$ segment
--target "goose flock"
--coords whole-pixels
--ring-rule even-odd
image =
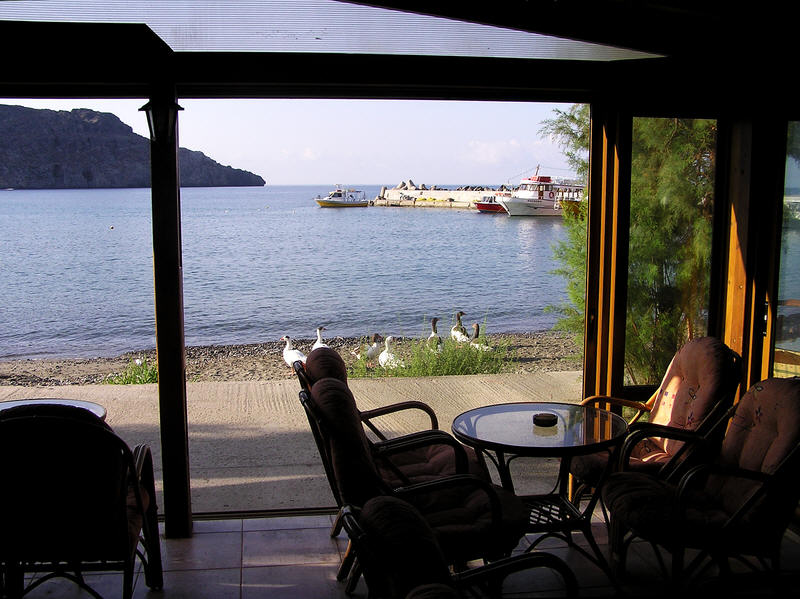
[[[376,358],[378,365],[386,369],[397,368],[405,365],[393,350],[393,345],[396,340],[395,336],[389,335],[384,338],[380,333],[372,333],[366,345],[350,350],[351,354],[358,360],[365,359],[368,367],[373,367]],[[459,345],[482,351],[487,351],[491,349],[480,336],[480,327],[478,323],[471,325],[473,332],[470,336],[462,322],[465,312],[459,310],[455,315],[455,323],[450,332],[450,338]],[[288,334],[280,338],[287,343],[283,349],[283,359],[291,369],[295,361],[306,362],[306,355],[300,350],[294,347],[292,339]],[[443,348],[443,341],[438,331],[437,324],[441,318],[435,317],[430,320],[431,331],[425,342],[429,350],[439,354]],[[316,339],[312,346],[312,351],[321,347],[330,347],[323,338],[324,326],[318,326],[316,330]]]
[[[364,356],[367,362],[367,365],[371,365],[371,361],[375,359],[381,352],[381,348],[380,341],[384,340],[382,336],[377,333],[373,333],[370,338],[369,345],[363,350]],[[351,351],[351,354],[355,356],[359,361],[361,358],[361,347]]]

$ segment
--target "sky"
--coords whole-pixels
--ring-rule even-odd
[[[263,177],[269,185],[332,184],[395,184],[410,179],[419,185],[485,185],[518,184],[520,177],[532,174],[539,165],[541,174],[562,177],[573,176],[557,143],[540,133],[542,121],[555,117],[554,109],[567,109],[569,104],[500,102],[365,100],[179,99],[179,146],[200,151],[221,164],[250,171]],[[0,99],[0,103],[58,110],[87,108],[115,114],[138,134],[148,136],[145,116],[139,109],[147,99],[79,100]]]

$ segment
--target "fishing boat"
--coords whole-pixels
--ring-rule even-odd
[[[512,192],[509,197],[497,197],[498,201],[505,209],[509,216],[562,216],[565,210],[575,206],[582,198],[584,186],[578,183],[563,181],[554,181],[551,177],[539,175],[537,166],[536,175],[521,179],[519,187]]]
[[[315,200],[320,207],[367,207],[369,204],[364,191],[352,189],[345,189],[338,185],[335,189],[329,192],[327,197],[316,196]]]
[[[474,205],[477,210],[482,213],[505,213],[506,209],[498,201],[498,196],[503,196],[510,197],[510,192],[498,192],[494,195],[488,196],[483,196],[480,201],[475,202]]]

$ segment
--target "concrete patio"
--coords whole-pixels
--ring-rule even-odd
[[[278,381],[252,382],[189,383],[187,394],[193,513],[239,512],[329,507],[335,505],[304,412],[298,400],[299,383],[295,378]],[[411,400],[423,401],[435,409],[441,430],[449,431],[453,418],[462,412],[481,405],[526,401],[579,401],[581,390],[581,372],[543,372],[537,373],[408,378],[352,379],[349,383],[361,410]],[[102,404],[107,410],[107,421],[130,446],[146,442],[153,450],[157,479],[161,468],[157,385],[88,385],[51,387],[0,387],[0,401],[52,397],[88,400]],[[555,474],[556,464],[551,460],[518,460],[520,470],[513,473],[522,492],[546,474]],[[417,410],[385,418],[385,429],[396,435],[430,426],[423,413]]]

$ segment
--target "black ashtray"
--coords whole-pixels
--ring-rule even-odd
[[[544,413],[538,413],[533,415],[533,421],[534,425],[544,427],[551,427],[557,425],[557,416],[552,413],[542,412]]]

